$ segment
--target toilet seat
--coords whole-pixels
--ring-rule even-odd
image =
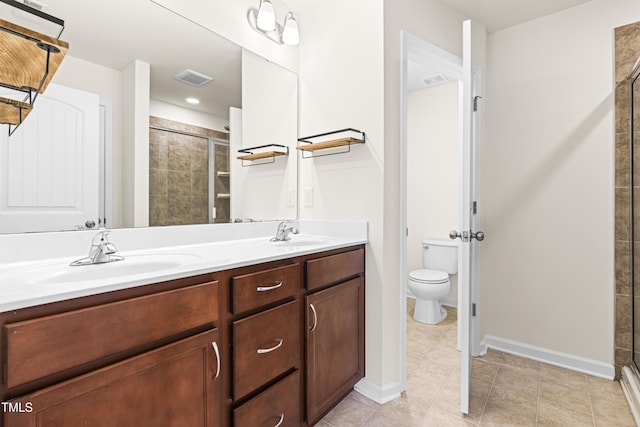
[[[449,277],[448,273],[441,271],[425,269],[421,269],[410,272],[409,277],[410,280],[415,282],[427,284],[438,284],[445,283],[449,281]]]

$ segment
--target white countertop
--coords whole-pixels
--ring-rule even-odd
[[[86,231],[78,243],[71,243],[70,238],[76,238],[78,232],[50,233],[32,238],[17,239],[13,237],[0,236],[0,245],[6,250],[9,243],[16,252],[33,256],[14,256],[13,262],[0,263],[0,312],[133,287],[153,283],[223,270],[367,243],[366,222],[351,222],[295,221],[302,233],[293,236],[290,242],[270,242],[272,235],[264,235],[269,230],[275,230],[274,223],[247,226],[243,224],[228,224],[225,233],[215,229],[218,225],[197,228],[193,238],[185,238],[191,231],[190,226],[156,229],[145,229],[113,230],[108,239],[120,249],[117,254],[124,257],[124,261],[82,266],[68,266],[72,262],[85,256],[89,246],[85,243],[98,232]],[[54,258],[43,257],[36,248],[29,250],[30,245],[37,244],[54,247],[62,242],[66,243],[64,247],[74,246],[73,250],[68,250],[61,256]],[[158,233],[170,240],[181,244],[163,244],[158,241]],[[230,239],[230,232],[243,238]],[[139,239],[147,237],[148,244],[142,244]],[[211,229],[216,231],[216,237],[207,234]],[[83,245],[85,250],[77,253]],[[249,237],[252,233],[259,236]],[[127,247],[132,250],[121,250]]]

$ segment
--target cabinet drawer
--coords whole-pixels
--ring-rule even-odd
[[[300,382],[300,375],[298,370],[269,388],[241,406],[234,410],[234,426],[238,427],[255,426],[284,426],[298,427],[301,425]]]
[[[280,267],[240,276],[233,277],[232,282],[232,299],[233,313],[236,314],[274,302],[294,295],[300,284],[300,264],[294,264],[288,266]]]
[[[234,399],[239,399],[274,378],[299,364],[301,339],[301,304],[299,300],[277,307],[233,323],[233,338],[234,364],[233,368],[234,388],[233,393]]]
[[[307,289],[310,290],[327,285],[339,282],[363,273],[365,265],[364,249],[358,249],[352,251],[316,259],[307,261],[306,265],[307,283]]]
[[[218,317],[218,282],[201,284],[121,301],[5,325],[3,330],[6,341],[6,384],[8,388],[87,363],[201,326],[214,323]]]

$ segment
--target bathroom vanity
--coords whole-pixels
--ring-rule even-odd
[[[0,314],[2,337],[0,344],[3,372],[0,390],[4,408],[3,419],[4,427],[89,425],[94,426],[148,425],[179,426],[290,426],[313,425],[351,390],[356,382],[364,376],[364,318],[365,248],[357,238],[323,246],[322,237],[302,244],[282,244],[278,256],[258,257],[255,262],[232,260],[206,268],[206,245],[197,247],[201,257],[197,264],[180,268],[180,273],[160,274],[161,281],[146,278],[122,288],[7,310]],[[255,248],[257,243],[251,239],[245,243]],[[242,241],[227,245],[242,248]]]

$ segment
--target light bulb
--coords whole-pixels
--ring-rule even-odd
[[[299,30],[297,22],[293,16],[293,12],[288,12],[285,18],[284,27],[282,35],[282,40],[284,44],[291,45],[297,45],[299,42]]]
[[[257,27],[264,31],[271,31],[275,30],[276,26],[275,18],[275,14],[273,6],[270,0],[262,0],[258,11],[257,20]]]

